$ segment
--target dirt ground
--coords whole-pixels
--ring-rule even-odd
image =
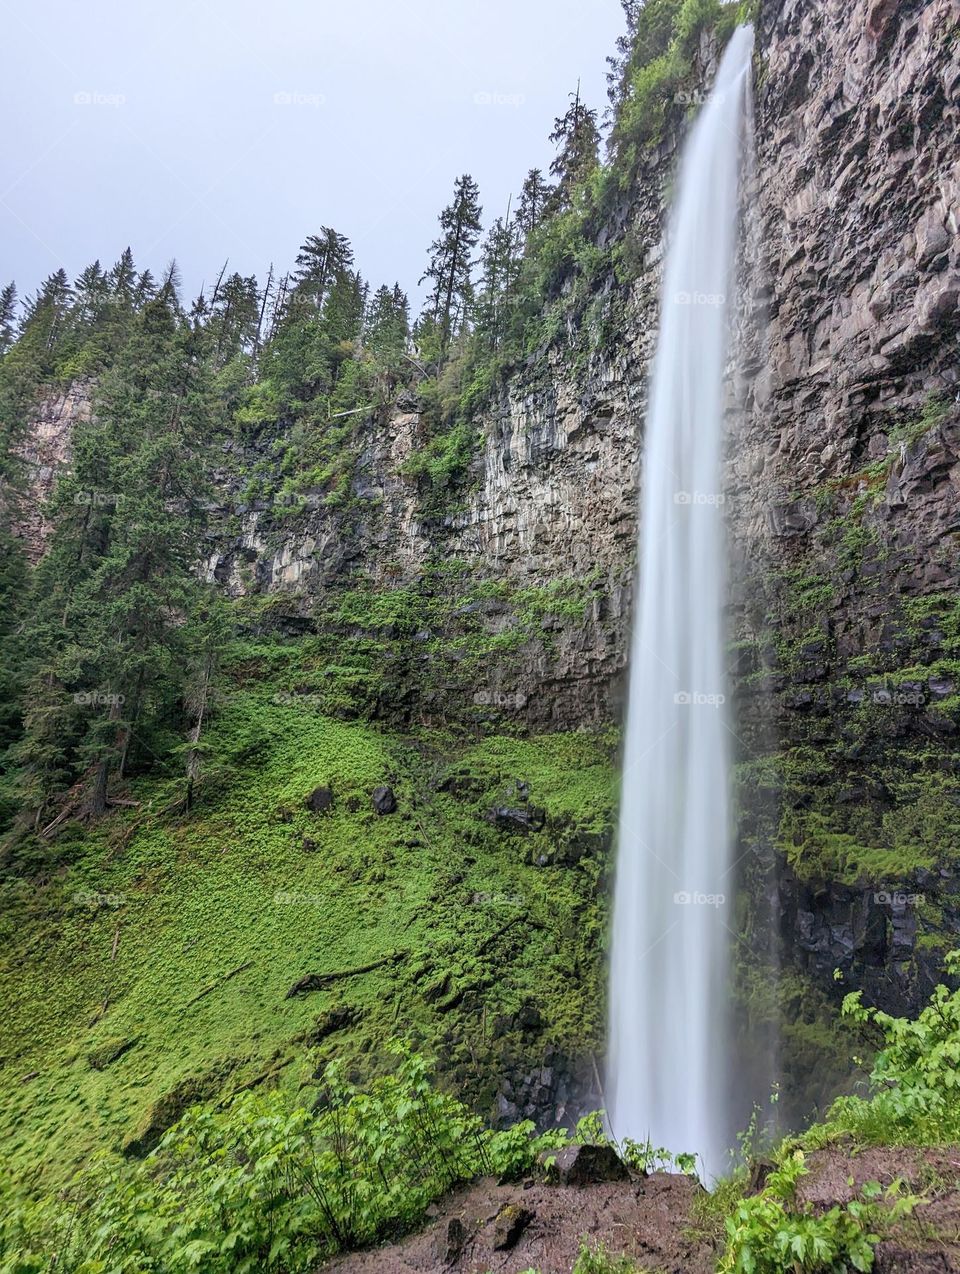
[[[660,1274],[711,1274],[717,1257],[711,1245],[689,1235],[691,1202],[700,1187],[688,1177],[656,1173],[641,1180],[574,1186],[553,1186],[542,1184],[499,1186],[492,1178],[480,1180],[447,1196],[427,1228],[395,1244],[341,1257],[324,1268],[342,1274],[406,1274],[411,1271],[462,1274],[519,1274],[532,1268],[543,1274],[569,1274],[584,1238],[592,1245],[602,1241],[610,1252],[627,1254],[643,1269]],[[502,1208],[510,1205],[533,1214],[510,1250],[495,1250],[496,1220]],[[465,1238],[461,1252],[456,1253],[459,1221]]]
[[[871,1148],[854,1155],[837,1146],[807,1155],[808,1174],[798,1184],[798,1198],[820,1208],[851,1200],[865,1182],[877,1182],[886,1188],[899,1179],[905,1192],[922,1197],[914,1212],[878,1245],[873,1274],[960,1274],[960,1146],[934,1149],[900,1148]]]
[[[611,1254],[625,1254],[646,1274],[713,1274],[719,1253],[696,1227],[692,1206],[700,1187],[687,1176],[655,1174],[645,1178],[574,1186],[555,1186],[539,1182],[505,1186],[484,1178],[450,1194],[432,1209],[426,1227],[398,1242],[338,1258],[323,1269],[346,1274],[518,1274],[533,1269],[542,1274],[570,1274],[584,1239],[593,1247],[601,1241]],[[903,1192],[921,1197],[912,1215],[900,1223],[878,1244],[873,1274],[960,1274],[960,1149],[874,1148],[855,1153],[841,1145],[807,1154],[808,1173],[798,1183],[798,1201],[821,1211],[852,1200],[866,1182],[878,1182],[885,1188],[899,1180]],[[513,1226],[514,1241],[505,1250],[495,1247]]]

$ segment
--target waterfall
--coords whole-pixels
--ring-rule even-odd
[[[645,431],[637,598],[623,771],[611,958],[609,1044],[606,1084],[607,1118],[614,1136],[699,1155],[708,1177],[724,1170],[730,1145],[727,1102],[730,1047],[729,949],[733,928],[729,784],[730,729],[725,695],[723,610],[725,591],[722,474],[724,364],[737,233],[738,201],[753,43],[752,26],[736,30],[684,149],[665,267],[660,327]]]

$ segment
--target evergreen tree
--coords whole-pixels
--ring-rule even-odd
[[[596,110],[588,109],[581,99],[578,85],[576,93],[571,95],[571,104],[564,116],[557,118],[550,140],[558,146],[558,153],[551,165],[551,173],[558,181],[551,200],[551,207],[559,212],[571,207],[574,190],[586,180],[598,163],[599,139]]]
[[[124,301],[129,301],[132,305],[137,286],[137,274],[134,264],[131,247],[127,246],[122,253],[120,258],[110,271],[108,276],[110,288],[114,298]]]
[[[321,308],[329,289],[338,275],[347,270],[353,265],[353,250],[347,237],[328,227],[322,227],[319,235],[310,235],[301,247],[296,259],[296,272],[294,276],[297,291],[312,298],[317,308]]]
[[[553,189],[545,179],[541,170],[531,169],[524,180],[516,214],[516,221],[519,230],[526,240],[534,233],[545,216]]]
[[[153,299],[157,293],[157,287],[151,271],[147,269],[137,275],[136,283],[133,292],[133,305],[135,310],[139,311],[147,301]]]
[[[359,338],[363,324],[368,288],[358,271],[344,269],[337,272],[330,287],[323,309],[321,331],[332,346],[355,342]]]
[[[474,295],[472,280],[473,253],[480,236],[482,211],[479,201],[479,189],[468,173],[455,181],[453,202],[440,213],[441,234],[430,246],[430,264],[420,281],[431,280],[432,287],[428,304],[428,312],[438,336],[441,351],[446,350],[452,336],[465,321]]]
[[[494,348],[500,343],[504,330],[503,315],[505,307],[509,303],[520,265],[518,225],[508,212],[507,218],[497,218],[491,227],[483,246],[481,258],[481,298],[478,310],[478,330]]]
[[[183,749],[186,784],[183,803],[187,812],[192,806],[204,775],[204,762],[209,752],[202,736],[214,709],[223,655],[231,631],[226,604],[222,597],[211,591],[191,617],[184,643],[188,652],[183,700],[188,723],[187,739]]]
[[[0,294],[0,358],[11,346],[15,338],[17,326],[16,317],[18,298],[15,283],[12,282],[5,286]]]
[[[40,344],[47,353],[52,352],[61,334],[70,310],[73,294],[66,271],[61,267],[45,280],[39,292],[27,302],[24,326],[31,327],[35,343]]]
[[[103,379],[93,419],[77,430],[73,468],[59,481],[53,509],[54,529],[48,553],[37,573],[35,602],[27,643],[34,655],[24,739],[16,746],[23,796],[41,826],[51,802],[79,772],[87,775],[86,811],[95,815],[105,809],[110,776],[123,774],[139,750],[141,758],[164,750],[164,725],[175,718],[189,661],[189,618],[202,603],[204,588],[196,577],[201,504],[205,491],[204,450],[217,417],[199,335],[181,318],[170,277],[159,297],[146,303],[115,366]]]
[[[365,322],[364,340],[367,347],[388,368],[397,367],[406,348],[410,330],[408,297],[396,283],[393,288],[382,286],[374,293]]]
[[[244,277],[234,272],[218,288],[211,306],[212,311],[208,323],[214,349],[213,358],[216,366],[222,366],[243,354],[252,351],[255,343],[260,311],[260,296],[257,281],[254,276]]]

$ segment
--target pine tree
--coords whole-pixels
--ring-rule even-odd
[[[572,206],[573,191],[586,180],[598,163],[599,139],[596,110],[588,109],[581,99],[579,85],[575,94],[571,94],[571,104],[564,116],[557,118],[550,140],[558,146],[558,153],[551,166],[550,172],[558,181],[551,201],[551,208],[562,212]]]
[[[37,592],[28,643],[34,655],[25,734],[15,751],[21,766],[21,791],[41,826],[50,803],[78,773],[87,773],[87,812],[96,815],[105,809],[111,775],[122,775],[138,752],[141,759],[163,749],[164,723],[175,717],[189,661],[190,616],[201,606],[205,590],[195,574],[205,485],[204,451],[217,418],[201,335],[182,319],[169,273],[167,283],[134,321],[127,345],[99,388],[93,419],[76,430],[73,468],[59,481],[53,509],[54,529],[49,551],[37,573]]]
[[[472,278],[473,261],[472,254],[480,236],[482,211],[479,201],[479,189],[468,173],[455,181],[453,202],[440,213],[441,234],[430,246],[430,263],[420,282],[430,278],[432,286],[427,310],[438,333],[441,352],[449,346],[451,337],[465,321],[474,297]]]
[[[545,179],[541,170],[531,169],[524,180],[517,208],[516,217],[517,226],[526,240],[536,231],[545,216],[553,189]]]
[[[520,264],[518,226],[508,211],[506,218],[497,218],[489,230],[481,255],[481,298],[478,310],[478,330],[494,348],[499,345],[504,331],[503,312],[508,303],[518,274]]]
[[[374,293],[365,322],[364,339],[366,347],[389,369],[395,368],[400,362],[409,338],[409,300],[398,283],[392,287],[382,286]]]
[[[16,284],[12,282],[5,286],[0,294],[0,357],[5,354],[14,342],[17,327],[16,316],[18,300]]]
[[[211,313],[208,323],[214,349],[213,358],[216,366],[222,366],[254,348],[260,312],[260,295],[256,278],[233,273],[219,285],[211,305]]]
[[[318,309],[322,307],[328,291],[338,275],[353,266],[353,250],[347,237],[328,227],[322,227],[319,235],[310,235],[301,247],[296,259],[297,270],[294,276],[297,290],[304,295],[310,296]]]

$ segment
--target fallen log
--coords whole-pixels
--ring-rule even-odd
[[[286,994],[285,999],[290,999],[302,994],[321,989],[338,980],[362,975],[388,965],[398,963],[407,958],[407,951],[394,951],[386,956],[364,965],[338,971],[310,974],[306,975],[293,984]]]
[[[209,984],[202,989],[189,1000],[184,1007],[190,1007],[248,968],[253,964],[253,960],[247,960],[234,968],[220,978]]]

